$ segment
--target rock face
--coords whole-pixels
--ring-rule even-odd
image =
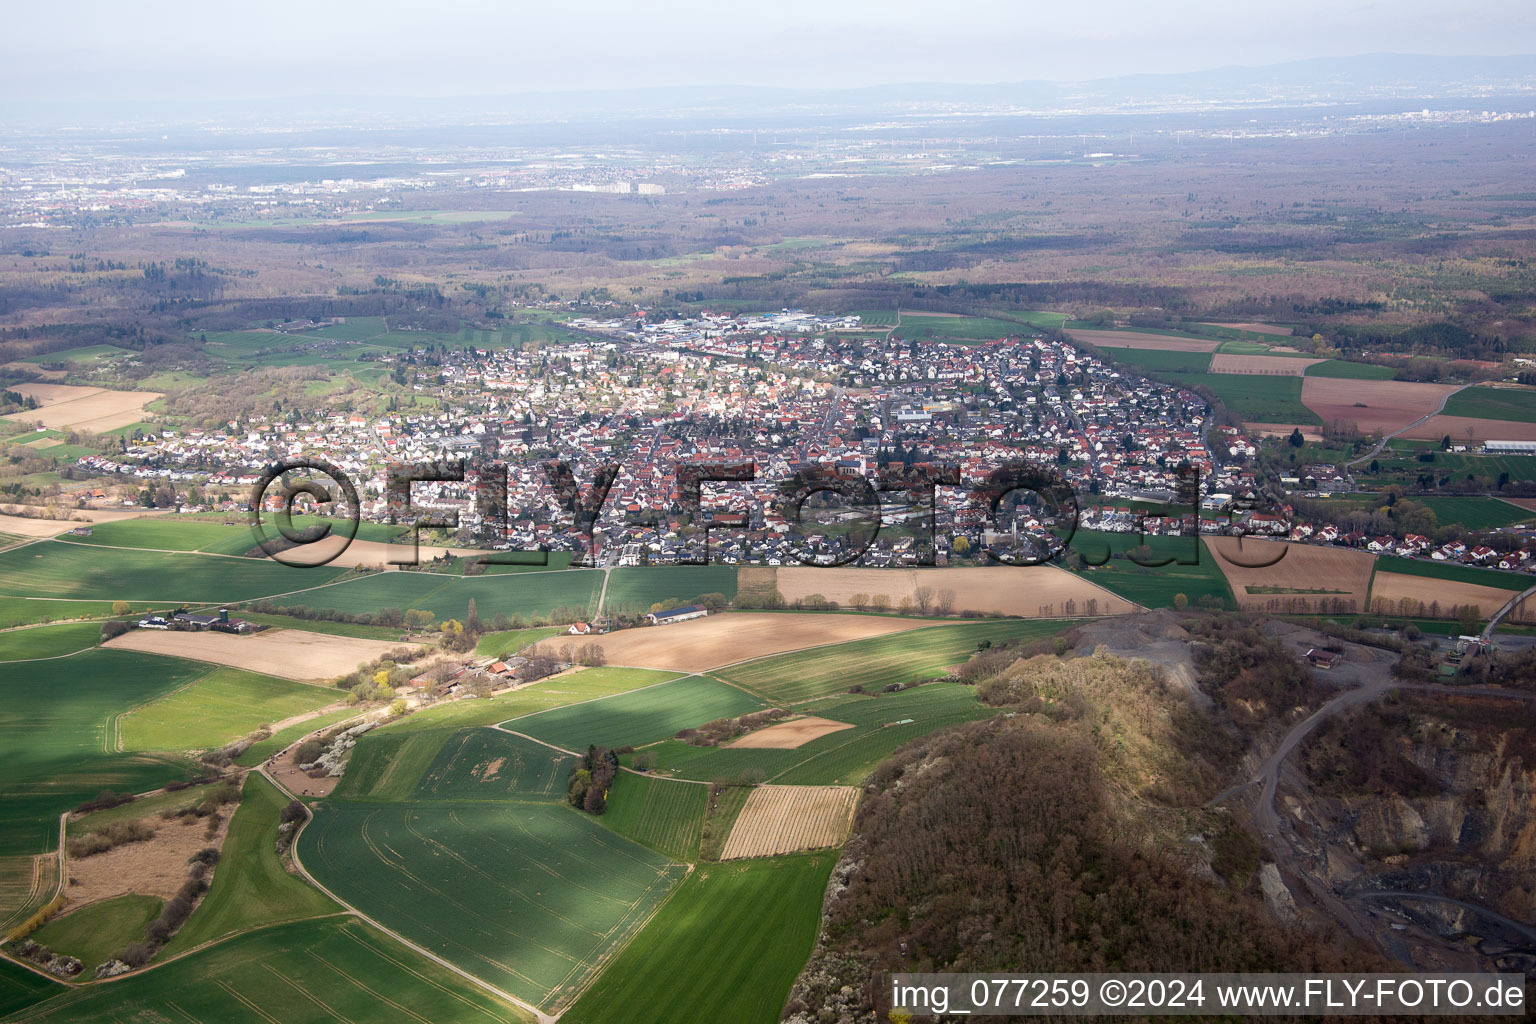
[[[1392,753],[1401,763],[1375,775],[1364,793],[1334,785],[1316,769],[1319,761],[1309,749],[1307,777],[1296,780],[1306,791],[1288,803],[1290,820],[1304,844],[1316,855],[1320,874],[1348,894],[1382,890],[1427,892],[1469,901],[1523,922],[1536,921],[1536,742],[1536,715],[1530,702],[1454,698],[1405,700],[1388,733]],[[1388,713],[1368,708],[1340,728],[1340,748],[1348,750],[1350,733],[1373,732]],[[1442,904],[1433,913],[1477,933],[1469,911]]]

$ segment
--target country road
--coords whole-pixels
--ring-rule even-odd
[[[1536,586],[1532,586],[1511,598],[1492,616],[1480,636],[1484,644],[1489,643],[1498,623],[1528,598],[1536,593]]]
[[[1450,398],[1472,384],[1466,384],[1458,387],[1454,390],[1444,394],[1436,408],[1431,412],[1394,432],[1386,435],[1366,454],[1343,464],[1346,471],[1377,456],[1385,447],[1390,440],[1426,422],[1433,417],[1442,413]],[[1353,486],[1353,479],[1351,475],[1351,483]]]

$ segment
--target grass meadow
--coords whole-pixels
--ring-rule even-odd
[[[215,867],[209,892],[161,955],[169,957],[211,940],[256,927],[332,913],[340,909],[323,894],[287,870],[273,848],[278,837],[281,811],[288,801],[273,784],[256,772],[246,776],[240,804],[230,823],[219,864]]]
[[[124,750],[164,750],[209,749],[245,736],[262,724],[269,724],[334,703],[346,696],[333,688],[315,686],[221,666],[186,687],[137,708],[121,717],[118,724]]]

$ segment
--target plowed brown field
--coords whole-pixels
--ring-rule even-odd
[[[1385,380],[1365,380],[1307,377],[1303,381],[1301,401],[1327,424],[1338,421],[1353,422],[1363,434],[1378,430],[1391,434],[1435,410],[1446,394],[1454,390],[1454,386]]]
[[[1207,543],[1242,608],[1261,610],[1324,610],[1335,601],[1351,602],[1356,611],[1365,611],[1375,556],[1365,551],[1245,538],[1240,549],[1237,537],[1207,537]],[[1282,548],[1285,554],[1273,566],[1250,568],[1235,563],[1260,563],[1272,560]]]
[[[811,716],[776,724],[748,734],[726,745],[732,747],[763,749],[795,749],[819,737],[840,731],[855,728],[852,724]]]
[[[573,649],[595,641],[603,650],[607,664],[696,672],[762,656],[907,630],[932,624],[923,620],[853,615],[729,612],[674,624],[627,629],[597,637],[552,638],[539,645],[550,650]]]

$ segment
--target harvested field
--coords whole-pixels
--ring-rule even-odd
[[[1464,443],[1474,440],[1536,440],[1536,422],[1530,422],[1439,414],[1402,435],[1406,438],[1415,439],[1439,440],[1448,434],[1454,443]]]
[[[1068,335],[1074,339],[1100,347],[1171,351],[1202,352],[1214,352],[1222,342],[1218,340],[1205,340],[1187,339],[1126,331],[1086,330],[1068,330]]]
[[[67,863],[69,882],[65,890],[74,908],[101,900],[132,893],[169,899],[175,896],[188,879],[187,866],[191,856],[206,847],[222,848],[231,814],[225,813],[215,838],[206,837],[207,819],[194,817],[165,819],[157,817],[145,819],[155,830],[155,837],[146,841],[126,844],[90,857],[70,858]]]
[[[772,749],[796,749],[813,740],[840,731],[855,728],[853,724],[811,716],[790,721],[782,722],[748,734],[726,745],[733,748]]]
[[[5,419],[29,422],[40,422],[46,427],[56,429],[80,428],[95,431],[106,431],[140,421],[145,406],[164,395],[156,392],[130,392],[56,384],[16,384],[12,390],[37,399],[42,408],[10,414]]]
[[[1518,507],[1532,512],[1536,512],[1536,498],[1503,498],[1503,500]]]
[[[373,660],[394,649],[411,645],[294,630],[273,629],[252,635],[243,636],[213,631],[186,632],[154,630],[133,630],[108,642],[104,646],[186,658],[242,668],[255,672],[303,681],[327,680],[354,670],[361,663]]]
[[[1482,618],[1489,617],[1507,602],[1515,593],[1508,590],[1451,580],[1379,571],[1375,575],[1371,591],[1371,608],[1386,614],[1403,614],[1418,617],[1452,617],[1459,606],[1476,605]],[[1527,601],[1528,607],[1517,607],[1506,620],[1512,622],[1536,622],[1536,601]]]
[[[777,569],[777,590],[790,602],[816,594],[850,607],[854,594],[885,595],[892,610],[900,608],[904,597],[914,600],[918,586],[927,586],[936,596],[947,589],[954,592],[952,611],[977,611],[1032,618],[1065,615],[1124,614],[1139,610],[1138,606],[1074,574],[1052,565],[1022,567],[998,566],[944,569],[877,569],[790,567]],[[1093,611],[1087,609],[1088,601],[1097,602]]]
[[[1338,421],[1353,422],[1363,434],[1378,430],[1391,433],[1434,411],[1455,386],[1385,380],[1369,380],[1317,377],[1306,377],[1302,385],[1301,401],[1327,424]]]
[[[1263,437],[1289,437],[1296,427],[1295,425],[1272,423],[1249,422],[1244,424],[1246,432]],[[1308,441],[1321,442],[1323,438],[1321,432],[1317,427],[1302,425],[1300,428],[1304,439]]]
[[[753,790],[736,821],[721,853],[721,860],[769,856],[840,845],[846,839],[859,792],[854,787],[828,786],[823,787],[762,785]]]
[[[1336,609],[1341,601],[1348,610],[1365,611],[1375,556],[1365,551],[1244,538],[1240,549],[1237,537],[1206,537],[1220,571],[1225,575],[1241,608],[1256,610],[1285,611],[1295,610],[1326,611]],[[1277,563],[1263,568],[1247,568],[1234,562],[1262,563],[1274,558],[1279,548],[1285,552]]]
[[[0,533],[39,539],[55,537],[74,528],[98,523],[165,514],[132,510],[87,510],[67,510],[72,519],[46,519],[0,514]]]
[[[408,559],[412,551],[409,543],[395,544],[354,538],[350,543],[345,543],[344,534],[338,532],[322,541],[305,546],[300,550],[282,553],[282,559],[290,565],[327,565],[340,568],[371,567],[388,567],[398,564],[391,559]],[[422,563],[445,555],[468,557],[485,553],[469,549],[435,547],[421,544],[416,555]],[[274,527],[271,531],[275,537],[276,532]]]
[[[919,620],[845,615],[730,612],[670,625],[623,630],[596,638],[609,664],[697,672],[753,658],[805,648],[909,630],[927,624]],[[546,640],[540,646],[557,651],[565,647],[577,647],[593,641],[589,638],[572,637],[567,640]]]
[[[1307,368],[1326,360],[1321,359],[1262,355],[1245,355],[1217,353],[1213,358],[1209,369],[1210,373],[1303,376]]]

